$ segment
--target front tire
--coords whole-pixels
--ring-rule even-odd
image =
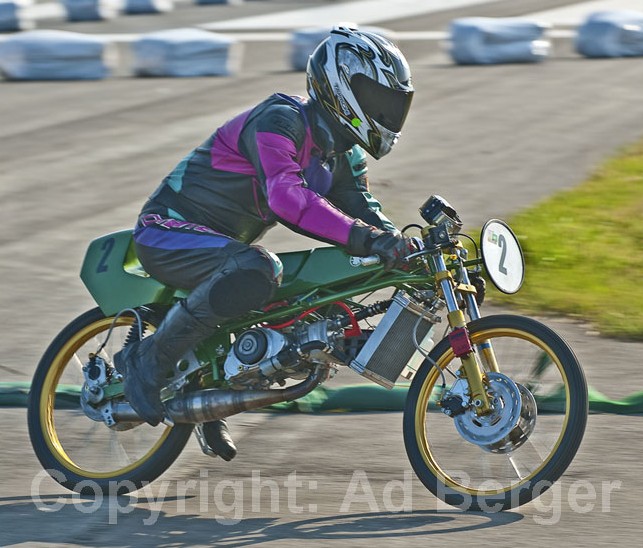
[[[447,338],[435,346],[414,377],[408,393],[404,415],[404,437],[406,450],[414,471],[425,486],[436,496],[448,504],[465,510],[484,511],[498,511],[519,506],[542,494],[560,477],[570,464],[580,445],[586,425],[588,410],[587,386],[583,372],[572,350],[555,332],[535,320],[521,316],[498,315],[487,317],[471,322],[468,327],[476,353],[482,352],[477,345],[489,340],[495,353],[500,372],[528,389],[535,397],[538,408],[535,428],[525,444],[507,453],[495,453],[461,437],[452,418],[443,413],[436,403],[442,396],[442,377],[434,364],[443,371],[447,382],[454,384],[460,360],[456,358]],[[480,364],[485,361],[478,355]]]
[[[90,353],[96,352],[105,339],[115,317],[105,317],[98,307],[83,314],[70,323],[52,342],[39,362],[31,386],[28,408],[28,426],[32,446],[42,466],[58,483],[71,490],[92,495],[99,492],[112,495],[133,491],[154,480],[174,462],[186,444],[193,429],[192,425],[179,424],[172,427],[161,425],[154,428],[144,423],[124,431],[110,428],[104,423],[91,420],[82,409],[78,395],[84,382],[83,367]],[[99,353],[107,363],[112,363],[113,354],[121,349],[135,319],[131,314],[120,316],[116,321],[108,343]],[[153,331],[157,322],[146,318],[145,326]]]

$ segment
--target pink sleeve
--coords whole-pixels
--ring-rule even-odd
[[[324,198],[304,186],[301,174],[302,168],[295,160],[297,150],[293,142],[282,135],[260,131],[256,136],[259,158],[265,174],[268,204],[272,211],[283,220],[300,228],[307,233],[345,246],[348,242],[350,229],[355,220],[341,211]]]

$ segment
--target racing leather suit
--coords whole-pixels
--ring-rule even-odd
[[[336,151],[336,139],[316,104],[300,97],[274,94],[253,108],[240,114],[223,125],[201,145],[188,154],[163,181],[144,206],[135,233],[137,251],[145,269],[160,281],[178,288],[192,289],[207,283],[199,298],[214,304],[221,301],[221,290],[216,292],[212,275],[226,263],[225,274],[260,268],[276,287],[278,275],[275,257],[258,246],[249,246],[269,228],[279,222],[299,233],[336,245],[346,246],[352,224],[359,219],[378,228],[394,231],[396,227],[382,214],[380,205],[369,192],[365,152],[359,146],[343,145],[344,150]],[[188,309],[207,323],[247,311],[234,306],[219,310],[206,309],[199,313],[199,302],[188,303]],[[231,262],[231,255],[240,259]],[[270,269],[267,260],[274,260]]]

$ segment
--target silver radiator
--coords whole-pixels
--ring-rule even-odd
[[[413,338],[415,329],[417,341],[424,350],[429,351],[433,344],[431,338],[434,325],[427,316],[423,316],[424,309],[409,299],[408,294],[398,293],[380,322],[349,367],[368,379],[389,389],[393,388],[400,375],[407,365],[411,364],[417,367],[423,358],[416,348]]]

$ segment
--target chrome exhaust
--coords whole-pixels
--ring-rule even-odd
[[[320,366],[302,382],[284,389],[250,390],[224,390],[210,389],[178,395],[164,403],[166,414],[170,422],[195,424],[212,421],[224,418],[243,412],[267,406],[272,404],[295,400],[309,393],[325,379],[328,369]],[[140,418],[127,402],[120,402],[112,408],[112,416],[118,422],[140,422]]]

